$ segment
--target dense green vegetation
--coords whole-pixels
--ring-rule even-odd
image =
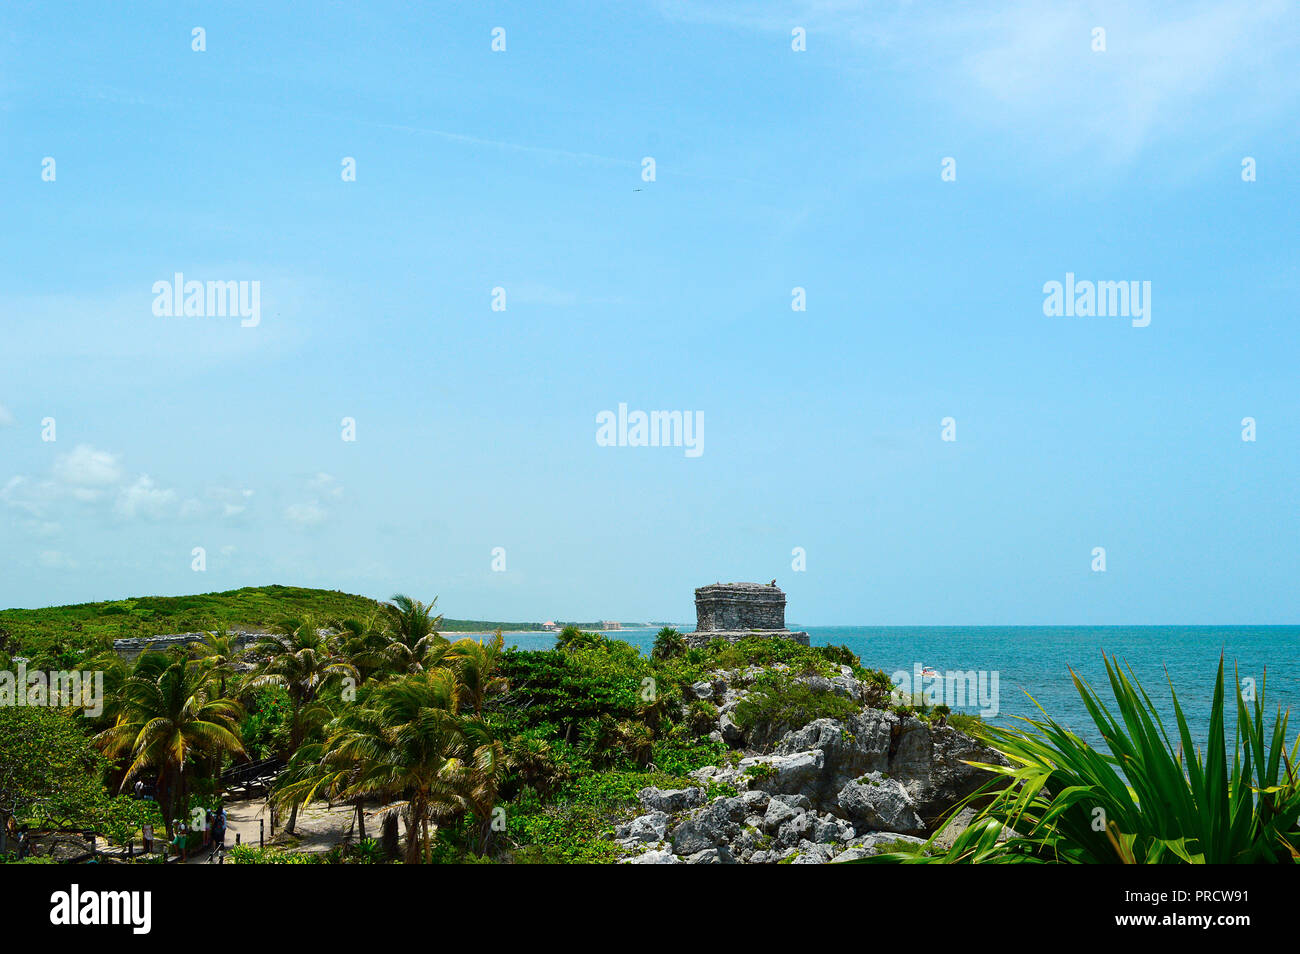
[[[288,763],[273,794],[291,838],[300,806],[321,798],[355,806],[362,845],[331,857],[340,863],[399,858],[409,863],[507,859],[519,862],[612,860],[617,848],[608,836],[612,826],[635,813],[637,792],[648,785],[689,786],[688,771],[733,757],[723,744],[707,737],[716,727],[717,709],[688,695],[687,687],[719,668],[785,664],[791,673],[833,675],[844,660],[869,675],[847,651],[758,638],[689,650],[675,631],[661,631],[658,654],[648,658],[626,643],[570,626],[557,635],[555,650],[504,651],[501,639],[449,641],[432,606],[400,595],[363,617],[327,620],[300,613],[271,623],[269,635],[241,651],[229,636],[216,631],[200,643],[146,652],[129,661],[94,645],[75,658],[77,666],[104,670],[108,699],[98,719],[58,714],[71,728],[58,764],[76,764],[87,790],[78,797],[78,824],[99,823],[103,800],[153,805],[110,796],[141,778],[150,785],[170,837],[179,822],[216,805],[221,769],[240,760],[277,757]],[[792,722],[853,707],[830,692],[800,692],[795,706],[759,712],[755,720]],[[49,813],[31,798],[11,814],[21,824],[38,826]],[[244,848],[237,860],[300,863],[277,848],[255,853]],[[399,843],[399,817],[410,837]],[[9,757],[37,761],[28,750]],[[57,792],[59,775],[45,784]]]
[[[0,611],[0,651],[16,654],[64,656],[110,647],[113,639],[207,630],[262,629],[288,616],[307,614],[323,619],[365,618],[377,612],[380,604],[367,598],[333,591],[280,586],[249,587],[226,592],[174,597],[146,597],[34,609],[11,609]]]
[[[90,828],[120,843],[150,822],[172,833],[180,820],[200,817],[220,800],[221,770],[240,761],[276,758],[287,764],[271,796],[281,814],[280,844],[234,852],[235,863],[609,862],[620,852],[612,829],[639,813],[637,792],[699,785],[687,776],[704,765],[736,765],[740,754],[717,739],[719,711],[702,684],[722,670],[747,673],[749,693],[734,710],[735,721],[753,737],[772,738],[819,718],[846,719],[867,705],[976,733],[1008,757],[1011,766],[986,765],[990,784],[965,803],[978,814],[949,850],[903,843],[872,860],[903,862],[1288,862],[1300,859],[1300,782],[1295,771],[1300,739],[1288,751],[1283,713],[1268,728],[1262,691],[1252,705],[1226,694],[1221,664],[1206,746],[1196,748],[1175,695],[1176,735],[1167,737],[1152,701],[1117,665],[1107,664],[1117,715],[1077,677],[1077,688],[1110,751],[1092,749],[1047,716],[1013,732],[946,709],[892,698],[886,674],[867,668],[847,649],[757,637],[691,649],[678,632],[664,627],[646,656],[625,642],[570,625],[557,634],[553,650],[506,650],[500,637],[449,641],[433,605],[396,595],[390,602],[287,589],[283,606],[291,611],[262,624],[269,634],[246,648],[215,630],[203,642],[122,658],[106,648],[97,632],[101,610],[79,616],[83,646],[56,630],[57,613],[24,633],[46,642],[46,660],[104,672],[107,700],[98,716],[43,708],[0,708],[0,829]],[[309,858],[292,851],[301,806],[326,799],[355,811],[356,843]],[[264,604],[283,588],[194,597],[186,608],[161,600],[149,604],[175,630],[200,625],[182,614],[220,607],[227,623],[237,603],[269,616]],[[833,678],[847,665],[867,688],[864,703],[832,691]],[[121,795],[139,778],[150,786],[157,802]],[[1228,707],[1236,708],[1236,738],[1227,739]],[[317,616],[318,606],[363,615]],[[711,785],[710,797],[735,791]]]
[[[616,639],[568,628],[559,634],[555,651],[504,652],[498,668],[512,689],[497,699],[494,708],[521,745],[545,752],[546,758],[528,779],[509,808],[507,839],[515,861],[594,862],[611,860],[617,851],[609,836],[613,826],[637,814],[637,794],[643,787],[680,788],[698,784],[685,777],[691,770],[732,760],[737,754],[707,736],[716,728],[717,709],[705,700],[687,698],[686,687],[707,679],[711,671],[784,664],[792,674],[832,676],[840,664],[851,664],[860,676],[880,685],[889,683],[884,674],[864,669],[857,658],[841,647],[804,647],[790,641],[756,637],[733,644],[717,640],[705,648],[689,649],[676,631],[662,629],[649,659]],[[800,701],[788,709],[778,707],[755,713],[755,722],[777,723],[791,729],[829,712],[843,716],[860,707],[831,692],[801,688]],[[735,792],[710,790],[710,796]]]
[[[147,597],[33,609],[0,609],[0,665],[6,654],[47,657],[52,661],[68,662],[89,650],[108,648],[114,639],[200,631],[264,630],[286,617],[308,616],[323,620],[366,619],[381,612],[381,603],[365,597],[334,591],[275,585],[177,597]],[[516,622],[440,619],[440,629],[452,632],[481,632],[539,630],[540,622]]]
[[[8,836],[21,825],[55,829],[93,829],[111,841],[121,843],[147,823],[162,825],[156,804],[111,794],[106,782],[111,765],[92,743],[85,719],[69,711],[49,708],[0,707],[0,859],[15,849]]]

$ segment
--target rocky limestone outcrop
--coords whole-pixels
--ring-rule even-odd
[[[628,853],[624,861],[631,864],[688,864],[777,863],[810,864],[852,860],[870,855],[882,845],[902,840],[920,844],[923,839],[898,833],[857,832],[851,823],[830,813],[817,812],[805,796],[785,794],[770,795],[757,789],[734,796],[720,796],[677,820],[666,838],[651,845],[637,839],[636,832],[659,829],[662,814],[653,812],[619,828],[616,834]],[[654,788],[642,791],[642,804],[656,803],[666,793]]]
[[[968,765],[967,761],[1002,763],[1002,756],[961,732],[882,709],[867,709],[845,720],[821,719],[782,734],[780,738],[728,765],[703,767],[690,775],[701,787],[667,791],[649,787],[639,794],[645,813],[617,829],[614,836],[628,852],[627,863],[820,863],[852,860],[870,855],[882,845],[903,840],[919,844],[956,803],[989,780],[988,774]],[[709,692],[726,706],[729,696],[740,693],[733,678],[709,682]],[[710,783],[739,793],[706,799],[705,792]]]
[[[870,830],[914,834],[919,834],[924,831],[925,826],[915,809],[915,804],[901,783],[874,771],[858,780],[848,782],[837,794],[837,804],[847,819]]]
[[[737,776],[757,777],[753,786],[771,792],[805,791],[820,810],[835,810],[839,792],[848,782],[875,771],[900,783],[925,826],[929,827],[955,803],[989,780],[987,775],[966,762],[1000,762],[1000,756],[971,737],[948,726],[933,726],[921,719],[870,706],[879,703],[877,689],[858,680],[848,666],[840,666],[838,676],[790,675],[794,680],[818,691],[836,694],[864,706],[863,711],[844,720],[820,719],[795,729],[780,725],[741,728],[735,713],[765,669],[757,666],[741,670],[716,670],[689,688],[688,696],[709,700],[718,710],[718,725],[712,737],[746,753],[738,766],[702,770],[697,779],[735,785]],[[769,671],[791,674],[789,666],[776,663]]]

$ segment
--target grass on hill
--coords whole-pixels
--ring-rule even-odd
[[[263,629],[284,617],[307,615],[323,620],[367,618],[378,611],[380,604],[369,598],[337,591],[274,585],[179,597],[148,597],[32,609],[0,610],[0,651],[16,655],[39,653],[58,643],[80,650],[103,644],[108,640],[217,629]],[[536,629],[537,623],[514,623],[445,619],[441,627],[447,631],[490,632],[496,629]]]

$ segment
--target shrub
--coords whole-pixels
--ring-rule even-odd
[[[650,675],[649,663],[630,645],[605,640],[600,644],[561,651],[528,651],[508,650],[499,657],[498,672],[511,686],[510,695],[496,699],[492,704],[521,723],[521,728],[552,727],[556,737],[572,742],[585,722],[605,716],[621,719],[635,718],[641,704],[642,680]]]
[[[583,722],[579,731],[578,746],[583,755],[599,768],[615,768],[644,767],[649,764],[654,734],[644,723],[628,719],[618,720],[608,714],[603,714],[597,718]]]
[[[833,676],[838,675],[837,664],[832,661],[821,651],[829,647],[807,647],[789,639],[760,636],[743,637],[734,643],[719,639],[712,640],[704,649],[706,666],[715,669],[741,669],[751,666],[769,667],[781,663],[788,665],[795,674]]]
[[[569,766],[556,747],[537,734],[530,733],[516,736],[508,740],[505,746],[506,765],[511,774],[507,783],[503,788],[503,793],[509,798],[522,787],[529,786],[544,796],[552,792],[568,778]]]
[[[144,822],[158,823],[162,820],[155,804],[109,794],[101,780],[111,764],[96,748],[86,732],[86,719],[64,708],[0,706],[0,826],[16,825],[82,827],[98,830],[113,841],[126,841]]]
[[[237,845],[226,853],[226,862],[234,864],[309,864],[324,863],[324,856],[300,852],[294,852],[272,847],[259,847],[251,845]]]
[[[250,694],[245,714],[240,724],[242,740],[250,759],[256,761],[287,751],[290,743],[291,707],[287,691],[277,686],[258,688]]]
[[[842,645],[836,646],[828,645],[815,647],[815,651],[825,659],[835,665],[844,665],[856,670],[862,667],[859,657],[846,646]]]
[[[671,775],[683,776],[701,767],[720,764],[727,752],[726,743],[693,735],[684,727],[677,728],[666,738],[657,740],[652,747],[651,761],[656,768]]]
[[[687,724],[695,734],[707,734],[717,727],[719,712],[716,706],[707,700],[696,699],[689,704],[686,715]]]
[[[863,684],[866,695],[866,704],[873,708],[882,708],[891,696],[894,688],[892,679],[881,670],[875,669],[869,670],[865,669],[857,676]]]
[[[831,692],[816,690],[786,674],[766,673],[757,680],[751,693],[737,705],[734,718],[738,725],[746,730],[762,727],[772,729],[779,727],[794,729],[820,718],[845,719],[861,710],[860,705],[852,700]]]
[[[556,803],[548,804],[529,791],[507,809],[507,837],[514,847],[510,854],[518,863],[607,863],[615,860],[623,851],[611,838],[613,826],[638,814],[638,792],[646,786],[675,789],[695,785],[691,780],[658,772],[615,771],[587,772],[576,777],[563,788]]]
[[[593,632],[584,631],[573,625],[566,625],[557,635],[555,649],[560,650],[588,648],[599,648],[610,641],[602,634]]]
[[[653,660],[664,660],[685,655],[687,648],[685,640],[677,630],[671,627],[664,627],[658,633],[655,638],[651,655]]]
[[[951,712],[947,718],[947,725],[954,729],[976,738],[984,738],[986,726],[984,721],[979,715],[960,712]]]

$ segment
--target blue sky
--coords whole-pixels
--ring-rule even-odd
[[[695,585],[776,578],[789,595],[789,620],[805,624],[1296,623],[1298,614],[1297,200],[1300,21],[1295,3],[1044,4],[704,3],[135,3],[110,15],[100,4],[6,4],[0,15],[0,342],[0,606],[25,606],[280,583],[432,598],[451,617],[691,619]],[[1045,317],[1043,284],[1078,278],[1152,282],[1151,321]],[[595,415],[619,406],[702,413],[704,449],[598,446]],[[155,316],[153,285],[178,273],[202,281],[259,281],[261,319]],[[1255,158],[1258,181],[1242,181],[1242,157]],[[1257,419],[1257,441],[1240,439],[1245,416]],[[806,288],[807,311],[791,310],[794,287]],[[957,441],[941,440],[943,418],[956,419]],[[341,179],[343,157],[356,159],[356,182]],[[506,51],[491,50],[493,27],[505,28]],[[356,441],[341,439],[343,417],[356,419]],[[943,158],[956,159],[956,181],[940,178]],[[793,28],[806,30],[807,50],[791,50]]]

